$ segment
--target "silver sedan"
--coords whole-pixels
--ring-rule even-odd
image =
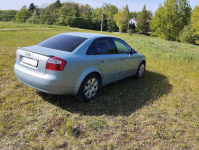
[[[119,38],[100,34],[82,33],[62,33],[54,36],[36,45],[17,49],[16,56],[16,62],[14,68],[15,73],[19,81],[31,87],[44,92],[54,94],[69,94],[76,95],[79,100],[88,101],[92,99],[97,95],[99,88],[110,83],[123,79],[130,76],[134,76],[137,78],[143,77],[146,65],[146,60],[144,55],[137,53],[137,51],[133,49],[125,42]]]

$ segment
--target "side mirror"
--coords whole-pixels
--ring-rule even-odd
[[[133,54],[138,52],[134,49],[131,49],[130,52],[130,54]]]
[[[134,53],[138,53],[138,51],[134,49]]]

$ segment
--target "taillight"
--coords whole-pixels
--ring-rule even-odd
[[[46,69],[49,70],[59,71],[63,71],[64,68],[67,62],[64,60],[60,58],[56,57],[53,57],[49,58],[46,65]]]

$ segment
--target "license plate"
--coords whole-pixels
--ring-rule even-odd
[[[26,64],[33,66],[33,67],[37,67],[38,63],[38,61],[36,60],[25,57],[24,58],[23,56],[21,61]]]

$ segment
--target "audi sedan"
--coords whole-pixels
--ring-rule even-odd
[[[16,61],[14,68],[15,73],[19,81],[31,87],[43,92],[54,94],[69,94],[76,95],[77,99],[84,101],[89,101],[95,97],[101,87],[113,82],[123,79],[130,76],[134,76],[137,78],[143,77],[146,65],[146,60],[144,55],[140,54],[129,46],[126,42],[116,37],[98,34],[84,33],[63,33],[54,36],[36,45],[20,48],[17,49],[16,56]]]

